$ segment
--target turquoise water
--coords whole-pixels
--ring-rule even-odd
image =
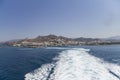
[[[73,59],[74,57],[79,63],[79,59],[76,58],[81,58],[81,59],[82,63],[88,64],[87,61],[92,63],[93,62],[95,61],[95,64],[97,63],[96,57],[97,59],[99,59],[103,61],[108,64],[109,63],[113,65],[117,65],[118,70],[119,70],[120,60],[120,45],[113,45],[111,46],[85,46],[67,47],[62,47],[44,48],[36,48],[38,49],[30,48],[18,48],[12,47],[0,48],[0,80],[24,80],[24,79],[28,80],[28,79],[28,75],[26,79],[25,77],[26,77],[25,75],[30,73],[34,73],[34,69],[35,70],[40,68],[41,70],[44,69],[46,66],[47,63],[49,65],[53,64],[53,65],[50,71],[49,75],[43,76],[48,78],[44,79],[43,80],[51,80],[53,79],[50,79],[51,74],[54,75],[52,74],[56,71],[54,70],[60,70],[55,68],[57,65],[59,69],[60,65],[57,63],[61,63],[62,58],[64,60],[67,58],[69,58],[70,55],[73,55],[72,59],[70,56],[71,61],[72,61],[75,63]],[[120,80],[120,77],[118,72],[116,73],[112,68],[111,72],[109,71],[111,75],[115,76],[116,79],[110,79],[113,80]],[[95,79],[90,78],[87,80],[102,80],[100,79],[96,79],[99,78],[97,74]],[[82,54],[81,48],[87,49],[91,49],[89,50],[91,51],[87,52],[83,50],[83,52]],[[61,80],[68,79],[68,78],[61,79],[57,77],[57,78],[53,80]],[[64,61],[65,63],[62,65],[67,64],[68,59],[67,61]],[[72,80],[80,80],[76,77],[77,78]],[[35,80],[35,79],[30,78],[29,80]],[[77,49],[73,50],[75,48],[79,48],[80,50]],[[42,71],[42,75],[43,74],[45,74],[46,70],[44,73]],[[37,79],[36,80],[42,80],[41,78]],[[84,68],[85,66],[80,63],[83,67]],[[60,55],[60,59],[56,59],[54,58],[59,58]],[[91,68],[90,64],[89,63],[88,67],[90,66],[90,68]],[[56,75],[60,72],[53,74]],[[39,70],[38,72],[41,74],[41,72]],[[77,72],[78,74],[82,72],[78,72]],[[85,54],[84,56],[83,54],[84,52]],[[99,69],[103,69],[102,67]],[[92,76],[92,77],[94,76],[90,75],[88,76]],[[106,77],[103,79],[107,79]],[[85,80],[83,79],[81,78],[81,80]],[[73,51],[68,51],[71,50],[72,50]],[[79,53],[76,53],[78,52],[79,50]],[[78,65],[80,64],[78,63],[77,63]],[[99,65],[102,66],[102,64]],[[93,65],[95,67],[96,65]],[[108,73],[107,73],[108,75],[110,74]],[[84,75],[87,76],[87,75],[88,74]],[[73,78],[69,79],[69,80],[70,80]],[[85,57],[87,56],[88,58]],[[94,57],[95,57],[95,58],[91,58]],[[73,67],[75,66],[70,66]],[[29,75],[32,76],[34,75]],[[75,52],[76,50],[77,52]],[[77,57],[78,55],[79,57]],[[81,57],[83,57],[82,59]],[[45,66],[43,66],[44,64]],[[69,66],[68,64],[67,66]],[[82,67],[81,70],[82,71]],[[91,70],[93,70],[92,68]],[[47,72],[46,74],[48,74]],[[89,54],[86,54],[87,53]],[[64,55],[65,54],[67,55]],[[42,66],[42,69],[41,68]],[[66,74],[67,76],[67,73]]]

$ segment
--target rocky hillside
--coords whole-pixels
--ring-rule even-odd
[[[46,35],[48,36],[39,36],[33,39],[26,39],[28,38],[24,39],[23,39],[15,41],[9,42],[9,41],[5,43],[8,45],[22,47],[36,47],[34,48],[38,47],[42,47],[55,46],[66,46],[81,45],[96,45],[107,44],[111,44],[111,41],[98,39],[88,38],[82,38],[84,37],[78,38],[69,38],[62,36],[50,35]]]

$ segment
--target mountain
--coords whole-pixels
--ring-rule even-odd
[[[15,39],[6,41],[7,42],[13,42],[23,40],[21,39]]]
[[[78,38],[70,38],[62,36],[51,35],[47,35],[45,36],[39,36],[35,38],[31,39],[25,38],[27,39],[22,39],[9,41],[5,43],[5,44],[13,46],[22,47],[33,47],[31,48],[36,47],[34,48],[39,47],[49,47],[53,46],[51,47],[56,46],[66,46],[81,45],[101,45],[110,44],[108,45],[113,44],[120,44],[120,40],[117,35],[117,37],[108,38],[106,39],[92,38],[86,38],[82,37]],[[116,39],[118,40],[115,40]]]
[[[76,38],[73,40],[80,41],[86,42],[95,41],[99,41],[101,39],[95,38],[89,38],[79,37],[81,38]]]
[[[110,37],[101,39],[102,40],[114,42],[120,42],[120,36],[114,36]]]
[[[120,40],[120,36],[111,36],[113,37],[109,37],[108,39]]]

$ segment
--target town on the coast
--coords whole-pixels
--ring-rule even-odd
[[[106,39],[92,38],[82,38],[84,37],[76,38],[69,38],[61,36],[52,35],[48,35],[46,36],[39,36],[35,38],[31,39],[26,38],[24,39],[9,41],[5,42],[4,44],[11,46],[18,47],[24,47],[33,48],[48,47],[56,47],[60,46],[58,47],[63,46],[72,46],[87,45],[107,45],[116,44],[120,44],[120,41],[114,40],[108,39],[110,40]]]

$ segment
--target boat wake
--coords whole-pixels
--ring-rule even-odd
[[[93,56],[88,53],[89,51],[89,49],[77,48],[76,49],[74,48],[75,49],[66,50],[58,54],[60,55],[54,60],[57,60],[56,63],[52,63],[43,65],[43,66],[38,69],[37,69],[33,72],[27,73],[25,76],[25,80],[120,80],[120,66],[116,64],[114,64],[108,63],[100,59]]]

